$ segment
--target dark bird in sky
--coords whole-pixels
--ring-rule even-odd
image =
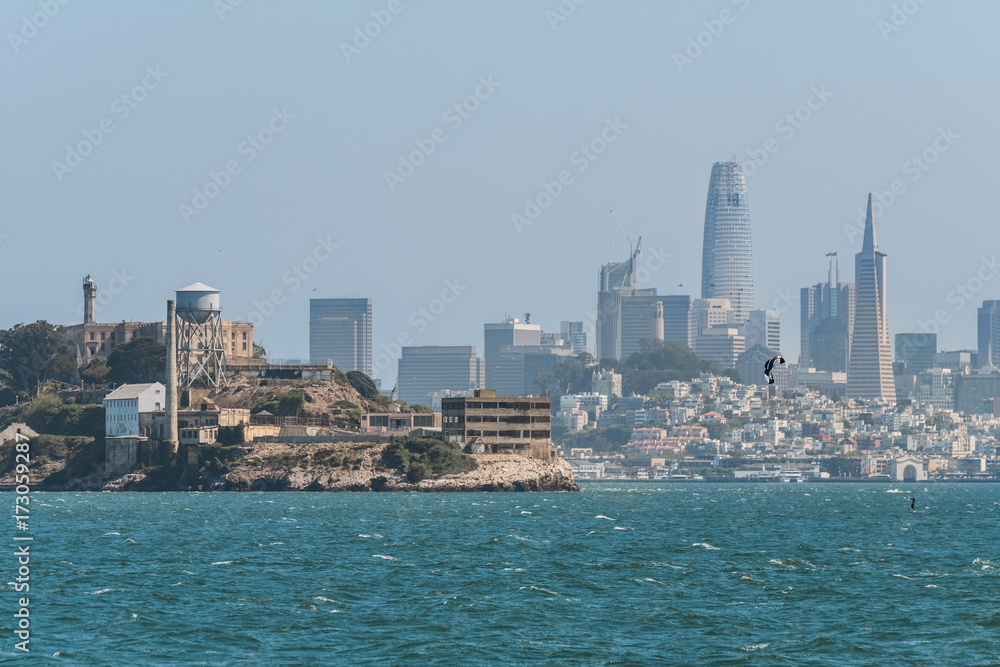
[[[775,382],[772,374],[773,368],[776,363],[783,364],[786,362],[780,354],[779,355],[768,360],[764,366],[764,375],[768,380],[768,384],[774,384]]]

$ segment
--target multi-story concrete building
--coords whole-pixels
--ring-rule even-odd
[[[756,345],[760,345],[770,350],[780,351],[780,311],[758,309],[750,311],[748,320],[741,328],[746,340],[746,348],[748,349]]]
[[[445,440],[468,443],[475,452],[479,443],[482,453],[496,453],[509,452],[550,460],[554,449],[551,440],[551,401],[547,398],[498,397],[495,390],[477,390],[472,398],[447,398],[442,400],[442,429]]]
[[[734,313],[734,323],[741,324],[746,321],[754,305],[754,286],[750,215],[745,178],[742,168],[735,160],[728,162],[718,162],[713,165],[707,196],[704,228],[701,296],[706,299],[721,298],[730,300]]]
[[[165,408],[165,386],[158,382],[145,384],[123,384],[103,398],[106,421],[106,436],[133,436],[144,435],[143,429],[147,418],[151,419],[153,413]]]
[[[397,398],[411,404],[423,404],[434,408],[434,395],[451,392],[455,395],[471,395],[472,390],[485,388],[485,361],[477,356],[475,346],[416,346],[402,348],[402,355],[398,362],[397,385]]]
[[[856,295],[854,326],[852,335],[848,379],[848,393],[854,398],[881,398],[893,404],[896,400],[891,361],[888,322],[886,311],[886,254],[879,251],[872,207],[872,198],[869,194],[862,250],[855,257]]]
[[[484,323],[484,343],[485,377],[486,387],[496,389],[496,375],[500,359],[501,350],[514,346],[540,346],[542,333],[539,325],[521,322],[516,318],[507,318],[499,323]]]
[[[708,329],[696,338],[694,354],[703,360],[715,362],[723,369],[735,368],[739,357],[745,350],[745,339],[738,327],[731,327],[717,326]]]
[[[567,345],[560,346],[544,345],[512,345],[501,348],[494,356],[493,373],[493,387],[500,395],[511,396],[544,395],[544,389],[535,382],[536,374],[551,374],[556,364],[573,357],[572,349]]]
[[[611,370],[594,370],[592,377],[592,390],[596,393],[606,395],[611,401],[614,398],[622,396],[622,375]]]
[[[345,373],[356,370],[372,376],[372,300],[367,298],[310,299],[310,363],[316,365],[324,364],[330,361]]]

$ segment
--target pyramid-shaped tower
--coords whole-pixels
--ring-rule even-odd
[[[895,392],[891,361],[890,343],[886,311],[886,253],[879,252],[872,208],[872,198],[869,194],[862,250],[855,257],[856,290],[855,313],[851,342],[848,378],[848,395],[859,398],[882,398],[895,403]]]

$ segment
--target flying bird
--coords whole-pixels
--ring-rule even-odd
[[[773,368],[776,363],[781,364],[785,363],[784,358],[780,354],[768,360],[764,366],[764,375],[768,380],[768,384],[774,384],[775,382],[772,373]]]

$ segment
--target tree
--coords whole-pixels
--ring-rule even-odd
[[[555,375],[549,372],[536,372],[533,377],[533,383],[540,389],[542,394],[554,400],[559,391],[559,383]]]
[[[109,368],[108,379],[115,383],[152,383],[165,376],[166,364],[166,347],[153,339],[144,337],[134,339],[127,343],[117,345],[108,357],[107,364]]]
[[[67,366],[64,359],[54,360],[56,356],[72,356],[69,347],[69,342],[63,333],[62,328],[50,324],[43,320],[30,324],[18,324],[8,330],[0,330],[0,377],[13,389],[27,390],[31,395],[37,394],[41,383],[45,380],[65,373]]]
[[[418,404],[412,404],[408,406],[410,411],[413,413],[432,413],[433,411],[429,406],[422,404],[416,403]]]
[[[347,373],[347,378],[352,387],[365,399],[371,400],[379,395],[378,388],[368,375],[356,370],[353,370]]]
[[[104,359],[94,358],[80,369],[80,378],[82,382],[94,385],[103,383],[106,379],[109,373],[109,369]]]
[[[253,343],[253,348],[252,357],[256,359],[264,359],[267,355],[266,349],[261,345],[260,346],[257,342]]]

